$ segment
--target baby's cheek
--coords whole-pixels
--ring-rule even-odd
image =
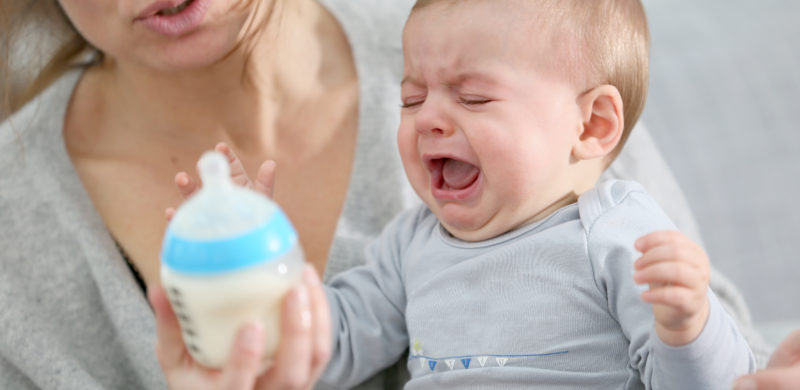
[[[401,126],[397,134],[396,138],[398,146],[398,150],[401,156],[404,160],[413,153],[416,154],[417,150],[417,138],[415,134],[412,129],[408,129],[403,126]]]
[[[403,158],[403,163],[407,178],[412,187],[420,198],[427,202],[430,192],[430,179],[427,172],[422,165],[417,159],[407,159]]]

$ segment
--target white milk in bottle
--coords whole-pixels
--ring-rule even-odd
[[[265,360],[273,354],[279,342],[280,330],[280,312],[283,295],[300,279],[304,259],[294,228],[279,207],[265,196],[231,183],[229,162],[221,153],[208,152],[201,157],[198,165],[203,187],[178,209],[169,224],[163,241],[161,257],[161,279],[171,304],[179,320],[185,344],[192,357],[203,366],[219,368],[227,361],[237,331],[248,321],[261,321],[265,332]]]

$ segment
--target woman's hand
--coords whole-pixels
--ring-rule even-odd
[[[766,369],[757,373],[739,378],[734,386],[734,390],[781,390],[800,389],[800,328],[789,335],[777,348],[770,359]]]
[[[330,314],[327,299],[314,269],[307,265],[304,270],[302,282],[288,293],[282,305],[281,341],[271,366],[263,373],[258,374],[262,359],[264,338],[262,328],[254,323],[246,324],[239,330],[226,365],[220,369],[211,369],[201,366],[193,360],[183,341],[178,320],[168,301],[165,291],[159,286],[152,286],[147,293],[155,312],[157,329],[156,354],[170,389],[176,390],[187,389],[195,390],[310,389],[324,370],[331,353],[331,333]]]
[[[303,274],[302,283],[288,292],[282,305],[281,340],[270,367],[259,375],[263,352],[263,329],[257,324],[246,324],[239,331],[232,347],[229,360],[222,369],[209,369],[201,366],[193,360],[183,341],[178,321],[161,286],[154,286],[149,289],[149,298],[155,312],[157,324],[157,338],[156,353],[170,389],[228,390],[253,389],[311,389],[326,366],[331,354],[331,330],[329,306],[319,278],[314,268],[306,264]],[[275,165],[274,161],[265,161],[260,167],[254,181],[248,177],[241,162],[226,144],[220,142],[214,149],[227,157],[231,170],[231,178],[235,184],[252,189],[270,198],[273,192]],[[188,198],[200,188],[185,171],[175,175],[175,183],[184,198]],[[175,214],[175,208],[167,208],[166,214],[168,220]]]

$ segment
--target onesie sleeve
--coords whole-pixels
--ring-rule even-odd
[[[331,309],[333,348],[329,365],[320,380],[322,384],[336,388],[352,388],[383,369],[397,362],[408,347],[408,337],[405,319],[406,297],[402,274],[402,257],[410,239],[420,213],[413,210],[402,214],[389,223],[377,240],[366,247],[366,264],[341,273],[332,279],[326,290]]]
[[[655,332],[651,305],[641,301],[640,294],[648,287],[636,285],[633,279],[633,262],[642,255],[634,247],[635,240],[644,235],[661,230],[675,230],[673,224],[650,196],[637,183],[614,181],[597,187],[579,200],[579,208],[586,233],[587,253],[594,271],[597,288],[607,297],[609,312],[616,318],[629,342],[629,358],[632,369],[637,371],[646,389],[730,389],[736,377],[755,370],[755,360],[749,347],[730,316],[725,311],[712,291],[708,290],[710,309],[708,321],[696,340],[682,347],[671,347],[663,343]]]

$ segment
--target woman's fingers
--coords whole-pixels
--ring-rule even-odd
[[[244,187],[252,187],[252,183],[247,175],[242,162],[233,152],[229,146],[225,142],[220,142],[215,146],[215,150],[225,156],[229,162],[231,178],[235,184]]]
[[[768,366],[770,368],[794,366],[800,366],[800,329],[793,332],[779,344],[769,361]]]
[[[259,381],[260,389],[309,389],[319,377],[327,364],[331,351],[330,309],[321,282],[312,266],[306,265],[303,272],[302,283],[291,291],[283,305],[282,330],[282,339],[277,353],[273,359],[273,365]]]
[[[148,298],[155,312],[157,337],[156,352],[157,358],[164,372],[168,372],[175,367],[179,366],[185,357],[186,351],[177,317],[172,309],[165,292],[161,286],[154,285],[148,287]]]
[[[273,364],[260,381],[260,389],[304,389],[312,383],[311,372],[312,345],[313,341],[311,333],[312,323],[308,290],[304,284],[300,284],[291,290],[283,304],[281,326],[282,338],[276,354],[273,358]]]
[[[755,389],[776,390],[796,390],[800,381],[800,365],[796,365],[792,367],[785,367],[774,369],[769,369],[752,374],[738,379],[734,386],[734,390],[751,390]]]
[[[274,189],[274,183],[276,164],[274,160],[267,160],[261,164],[257,173],[256,179],[253,183],[253,189],[258,192],[263,194],[271,198],[273,197]]]
[[[318,379],[327,365],[330,358],[332,347],[332,335],[330,313],[330,307],[321,282],[314,268],[310,265],[305,266],[303,278],[309,292],[312,316],[313,320],[312,328],[313,346],[311,364],[311,375],[314,380]]]
[[[230,357],[225,367],[223,368],[220,388],[228,390],[249,390],[253,389],[258,376],[263,354],[264,344],[264,329],[260,324],[253,322],[244,325],[239,331],[236,337],[234,344],[231,349]]]

